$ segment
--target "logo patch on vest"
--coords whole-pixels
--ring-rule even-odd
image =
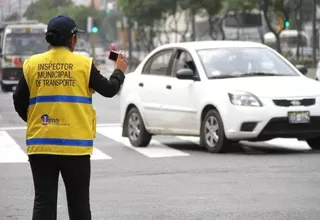
[[[55,124],[59,124],[59,119],[54,118],[50,118],[48,114],[45,114],[41,116],[41,123],[42,125]]]

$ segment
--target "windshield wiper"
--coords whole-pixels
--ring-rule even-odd
[[[286,75],[282,75],[273,73],[265,72],[249,72],[251,73],[246,73],[238,75],[238,77],[243,77],[258,76],[288,76]]]
[[[218,75],[216,76],[211,76],[207,78],[210,79],[219,79],[232,78],[236,78],[240,76],[238,75]]]

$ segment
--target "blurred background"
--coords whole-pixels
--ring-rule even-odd
[[[58,14],[67,14],[75,19],[79,27],[87,31],[85,34],[79,35],[79,39],[77,51],[90,54],[104,68],[108,69],[111,64],[106,58],[111,49],[126,51],[130,64],[130,70],[134,69],[145,56],[154,48],[165,43],[208,40],[241,40],[261,42],[275,49],[295,64],[301,64],[315,68],[320,57],[319,48],[320,0],[178,0],[38,0],[0,0],[0,16],[1,22],[25,20],[35,20],[45,24],[54,16]]]

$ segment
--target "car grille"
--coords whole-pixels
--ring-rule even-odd
[[[21,76],[22,78],[23,73],[22,68],[4,68],[2,71],[2,76],[3,80],[20,80]]]
[[[278,106],[286,107],[295,106],[310,106],[315,105],[316,101],[314,98],[310,98],[310,99],[291,100],[282,99],[278,100],[273,100],[274,104]]]
[[[301,137],[315,136],[320,136],[320,117],[311,117],[311,119],[310,123],[306,124],[291,124],[288,122],[288,118],[284,117],[280,117],[282,118],[272,118],[264,128],[261,132],[259,136],[262,137],[268,137],[272,138],[281,137],[293,137],[291,138],[298,137],[296,138]]]

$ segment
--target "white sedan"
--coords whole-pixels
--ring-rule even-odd
[[[272,49],[260,43],[233,41],[207,41],[205,42],[192,42],[169,44],[158,47],[148,55],[132,73],[127,74],[125,82],[120,93],[120,107],[121,121],[123,129],[122,136],[128,137],[132,145],[136,147],[147,147],[153,135],[200,136],[200,144],[210,152],[215,153],[227,151],[233,142],[244,140],[251,141],[265,141],[277,138],[295,138],[306,141],[312,149],[320,149],[320,87],[318,82],[305,76],[307,70],[301,67],[300,71],[282,56]]]

